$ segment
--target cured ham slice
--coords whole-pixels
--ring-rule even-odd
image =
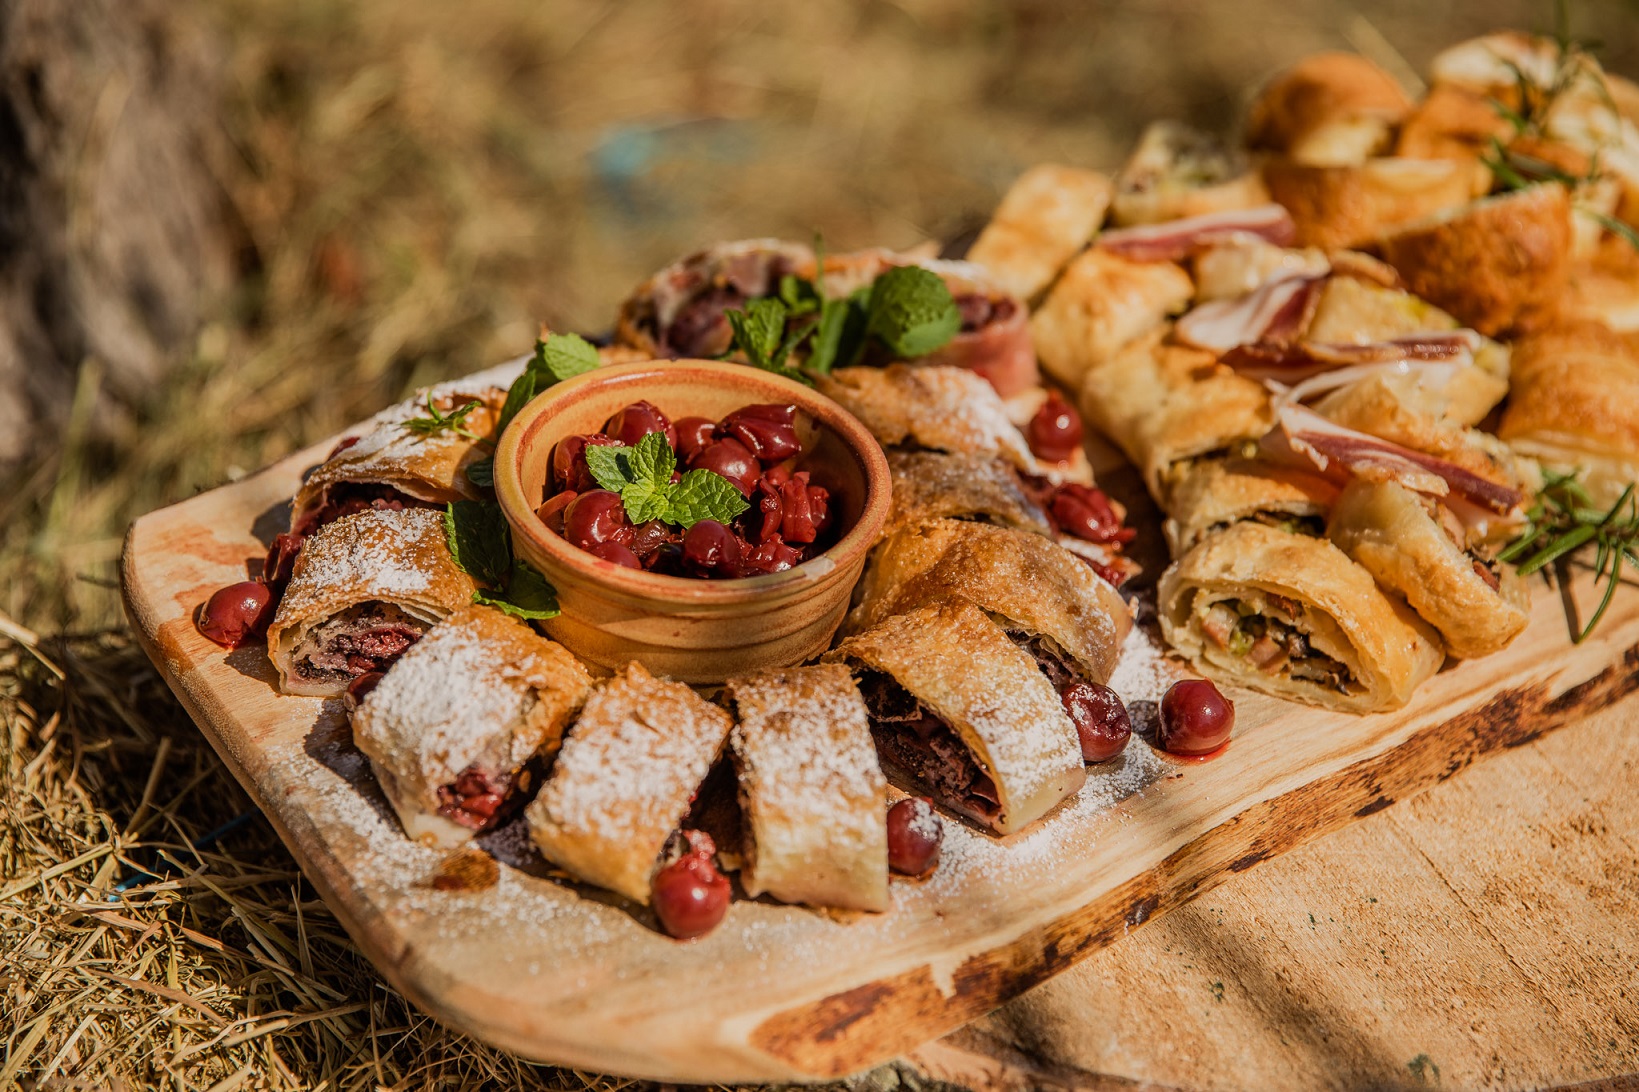
[[[1385,364],[1472,363],[1474,353],[1483,344],[1480,336],[1471,329],[1423,333],[1364,344],[1303,342],[1294,344],[1265,341],[1234,346],[1221,356],[1221,361],[1249,378],[1275,380],[1285,383],[1300,382],[1318,374],[1345,368]]]
[[[1302,329],[1317,299],[1317,291],[1324,277],[1293,276],[1269,282],[1250,294],[1239,299],[1214,301],[1198,306],[1178,320],[1174,332],[1176,339],[1184,344],[1222,354],[1239,346],[1262,342],[1291,340]]]
[[[1324,473],[1398,483],[1417,492],[1460,500],[1498,515],[1515,516],[1526,499],[1521,491],[1489,480],[1445,460],[1344,427],[1299,405],[1287,402],[1276,407],[1278,425],[1264,441],[1265,454],[1279,461],[1306,459]]]
[[[1112,230],[1102,234],[1095,243],[1097,247],[1134,261],[1180,261],[1208,248],[1254,236],[1279,246],[1289,245],[1295,237],[1295,226],[1288,212],[1281,205],[1270,203],[1251,208],[1226,210],[1171,221]]]

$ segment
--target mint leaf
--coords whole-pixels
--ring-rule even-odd
[[[469,482],[479,488],[486,489],[493,488],[494,482],[493,474],[494,460],[493,455],[468,464],[464,472]]]
[[[430,436],[446,430],[475,441],[482,440],[480,436],[465,427],[465,420],[472,412],[481,407],[482,402],[474,399],[446,414],[440,412],[434,404],[430,388],[426,395],[426,407],[429,416],[412,418],[405,421],[403,427],[412,432],[424,436]]]
[[[913,358],[927,355],[949,342],[961,328],[960,313],[948,288],[937,274],[917,266],[901,266],[890,269],[875,280],[870,297],[868,332],[879,340],[898,358]]]
[[[788,311],[786,305],[778,299],[764,298],[749,301],[744,310],[731,309],[724,312],[734,334],[730,350],[738,349],[744,352],[750,364],[766,370],[774,370],[779,366],[773,361],[783,339]]]
[[[839,364],[852,363],[859,349],[863,346],[868,317],[866,309],[853,299],[828,299],[823,303],[819,319],[815,327],[809,356],[804,365],[805,370],[818,375],[828,374]]]
[[[669,492],[669,504],[664,519],[687,529],[702,520],[708,519],[727,524],[749,508],[749,503],[736,486],[723,476],[707,469],[695,469],[687,472]]]
[[[539,379],[532,362],[510,387],[501,412],[496,433],[497,441],[516,415],[534,396],[539,388]]]
[[[556,617],[560,612],[555,591],[546,578],[526,562],[519,559],[513,562],[503,589],[498,592],[475,591],[473,598],[474,603],[492,606],[508,614],[527,620],[538,620]]]
[[[584,450],[590,472],[600,487],[619,493],[636,479],[632,473],[629,460],[630,450],[622,444],[609,445],[587,445]]]
[[[822,300],[816,285],[812,282],[797,277],[791,274],[786,274],[781,277],[778,295],[792,316],[810,313],[818,309]]]
[[[447,545],[456,564],[480,583],[495,587],[507,581],[512,562],[510,529],[498,504],[484,501],[458,500],[447,505],[444,518]]]
[[[640,479],[624,487],[619,493],[628,518],[635,525],[658,519],[665,519],[669,510],[670,485],[660,486],[646,479]]]
[[[676,467],[676,458],[664,432],[651,432],[643,437],[635,447],[629,449],[629,464],[632,478],[638,482],[648,482],[657,487],[669,486]]]
[[[596,348],[578,335],[550,333],[537,341],[535,356],[531,363],[531,368],[548,375],[555,381],[562,381],[594,370],[601,364]]]

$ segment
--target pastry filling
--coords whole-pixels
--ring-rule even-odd
[[[991,824],[1002,814],[994,781],[979,765],[953,728],[885,672],[866,671],[860,678],[860,689],[868,710],[873,736],[886,765],[894,767],[949,807]]]
[[[293,533],[299,536],[309,536],[324,526],[346,516],[373,509],[399,511],[408,508],[433,508],[442,506],[410,496],[391,486],[378,483],[339,482],[327,488],[319,505],[308,512]]]
[[[1290,513],[1263,511],[1259,511],[1245,517],[1246,521],[1258,523],[1291,534],[1317,538],[1323,537],[1325,533],[1325,521],[1322,515],[1298,515]],[[1229,520],[1214,525],[1207,530],[1207,535],[1226,529],[1239,520]]]
[[[347,682],[371,672],[385,672],[409,646],[415,643],[429,627],[429,623],[413,617],[395,605],[377,601],[368,601],[348,608],[308,630],[292,656],[296,674],[304,680]]]
[[[473,764],[461,772],[454,781],[438,788],[439,815],[473,831],[481,833],[495,828],[517,811],[527,798],[528,791],[535,778],[529,764],[514,771],[486,771]]]
[[[1246,660],[1266,675],[1284,674],[1291,678],[1305,680],[1342,693],[1351,693],[1359,688],[1347,666],[1313,647],[1305,633],[1296,626],[1296,619],[1302,609],[1301,604],[1281,596],[1269,595],[1269,607],[1261,614],[1251,605],[1239,600],[1224,600],[1213,603],[1201,624],[1202,632],[1211,643],[1231,656]]]
[[[1010,631],[1007,635],[1023,650],[1031,655],[1056,692],[1061,693],[1072,684],[1091,681],[1086,677],[1079,664],[1042,636]]]

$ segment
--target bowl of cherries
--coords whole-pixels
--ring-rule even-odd
[[[583,659],[614,669],[635,658],[653,672],[691,683],[715,683],[736,674],[803,661],[827,648],[890,506],[889,472],[881,449],[860,423],[835,403],[796,381],[736,364],[683,360],[609,366],[553,386],[520,411],[502,437],[495,460],[495,485],[516,549],[556,588],[561,614],[543,624],[550,635]]]

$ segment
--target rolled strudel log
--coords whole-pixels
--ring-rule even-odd
[[[889,451],[888,458],[892,489],[892,506],[882,534],[884,538],[901,529],[937,519],[953,518],[978,520],[1046,536],[1054,532],[1047,514],[1025,489],[1017,470],[1002,460],[986,454],[958,454],[924,451]]]
[[[733,723],[728,714],[680,683],[657,679],[635,662],[595,687],[575,722],[544,787],[525,811],[533,841],[547,859],[584,881],[619,893],[646,905],[650,900],[651,881],[667,843],[688,813],[691,800],[722,751]]]
[[[962,368],[897,363],[884,368],[860,367],[840,368],[818,382],[819,390],[856,416],[884,447],[916,447],[940,452],[999,456],[1024,471],[1035,473],[1039,468],[1021,431],[1010,421],[1005,404],[993,388],[979,376]]]
[[[1086,778],[1077,731],[1038,665],[981,608],[963,599],[893,617],[848,639],[825,656],[825,661],[847,663],[858,677],[885,772],[912,789],[930,794],[938,804],[1002,835],[1024,829],[1082,786]]]
[[[1330,515],[1327,536],[1385,587],[1402,594],[1419,614],[1439,631],[1451,655],[1467,658],[1484,656],[1506,647],[1525,627],[1529,618],[1526,590],[1512,566],[1495,562],[1479,544],[1470,545],[1463,523],[1437,499],[1413,492],[1395,483],[1358,480],[1346,487]]]
[[[570,716],[583,704],[592,682],[584,667],[563,647],[541,636],[524,623],[488,606],[466,606],[436,625],[402,656],[365,698],[353,716],[353,740],[369,759],[383,790],[411,839],[437,847],[454,847],[499,824],[531,792],[544,764],[556,753]]]
[[[1165,572],[1158,587],[1160,622],[1165,640],[1200,670],[1216,680],[1331,709],[1361,713],[1385,711],[1403,707],[1417,687],[1440,667],[1445,655],[1437,634],[1404,604],[1382,591],[1369,573],[1326,539],[1293,534],[1255,522],[1242,522],[1209,535]]]
[[[873,743],[866,708],[848,669],[839,663],[781,669],[729,680],[725,689],[738,721],[730,736],[746,836],[740,878],[748,895],[768,894],[784,902],[874,911],[888,909],[886,785]]]
[[[1020,300],[1029,301],[1041,293],[1096,233],[1107,212],[1113,191],[1112,181],[1098,172],[1044,163],[1028,170],[1011,184],[992,217],[969,252],[967,259],[985,268],[996,284]]]
[[[430,391],[432,406],[445,415],[477,402],[460,420],[459,430],[418,431],[407,422],[428,417],[427,396],[405,402],[380,416],[373,430],[334,452],[307,477],[293,503],[291,533],[306,536],[340,516],[371,508],[441,506],[458,499],[477,499],[480,494],[464,474],[467,466],[493,452],[482,440],[491,440],[507,393],[500,388],[484,386],[467,388],[456,382]]]
[[[269,654],[280,674],[280,687],[285,693],[329,697],[340,696],[356,678],[368,673],[384,671],[433,624],[471,602],[476,584],[450,557],[442,513],[433,509],[367,510],[330,522],[306,541],[267,635]]]
[[[1253,459],[1225,456],[1192,460],[1176,466],[1166,485],[1166,518],[1163,527],[1173,557],[1183,556],[1205,536],[1244,519],[1267,523],[1289,532],[1323,534],[1327,512],[1338,495],[1338,487],[1319,474]]]
[[[1118,593],[1083,561],[1047,539],[1024,532],[964,521],[941,520],[897,533],[881,545],[856,595],[857,603],[845,622],[844,633],[860,633],[895,615],[955,599],[966,599],[988,612],[1039,665],[1058,690],[1074,680],[1105,684],[1114,670],[1131,623],[1130,612]]]

